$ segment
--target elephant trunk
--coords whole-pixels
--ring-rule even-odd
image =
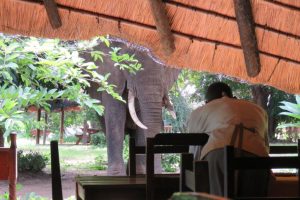
[[[161,102],[145,102],[147,103],[140,102],[141,110],[141,118],[143,122],[148,128],[149,129],[145,130],[144,129],[145,137],[153,137],[158,133],[161,131],[162,123],[162,111]]]

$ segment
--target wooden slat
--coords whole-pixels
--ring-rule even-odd
[[[0,180],[7,180],[9,176],[8,169],[9,171],[9,148],[0,148]]]
[[[292,6],[300,9],[300,1],[298,0],[272,0],[279,3],[280,3],[284,5]]]
[[[59,15],[58,12],[57,6],[55,2],[55,0],[43,0],[44,2],[48,17],[52,27],[55,29],[56,29],[62,26],[61,20]]]
[[[175,133],[167,133],[163,134],[159,134],[154,137],[154,143],[156,146],[161,145],[175,145],[172,147],[176,148],[175,144],[176,145],[198,145],[201,143],[206,144],[207,140],[208,140],[208,136],[207,134],[195,133],[183,133],[179,134]],[[166,146],[164,147],[168,148],[168,146]]]
[[[240,0],[234,0],[234,3],[236,18],[238,26],[241,44],[243,50],[246,67],[248,76],[253,77],[257,76],[260,72],[261,67],[258,50],[256,37],[255,32],[255,27],[253,21],[252,13],[252,9],[250,1]]]
[[[274,146],[270,146],[270,154],[296,154],[297,152],[297,146],[295,145],[292,146],[292,145],[287,146],[285,145],[278,146],[277,144],[277,146],[273,145]]]
[[[11,135],[10,133],[10,139],[11,143],[10,148],[0,148],[0,180],[8,180],[9,188],[9,199],[11,200],[15,200],[17,199],[16,194],[17,171],[17,154],[16,147],[17,149],[16,140],[16,133],[12,133]]]

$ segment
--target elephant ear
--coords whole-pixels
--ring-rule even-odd
[[[112,60],[110,56],[107,56],[103,57],[103,61],[99,59],[95,61],[92,57],[90,52],[85,52],[80,54],[80,57],[84,58],[86,62],[94,62],[97,67],[98,65],[97,71],[98,73],[103,75],[110,74],[109,78],[108,79],[108,83],[116,86],[117,87],[113,89],[120,95],[122,95],[126,87],[126,75],[125,75],[123,70],[119,70],[119,68],[114,66],[115,64],[116,63]],[[107,55],[109,55],[109,52],[112,51],[112,48],[120,48],[123,50],[121,51],[126,51],[127,47],[124,43],[118,41],[114,41],[112,40],[109,47],[108,48],[105,44],[101,43],[93,48],[94,51],[101,51]],[[97,90],[99,86],[99,85],[92,82],[90,83],[91,87],[87,89],[89,95],[90,94],[93,98],[100,99],[101,99],[101,94]]]

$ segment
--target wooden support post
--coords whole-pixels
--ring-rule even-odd
[[[37,129],[36,140],[36,144],[39,144],[41,130],[39,128]],[[37,113],[37,121],[40,122],[41,118],[41,108],[38,108]]]
[[[56,6],[55,0],[44,0],[44,2],[47,14],[50,22],[53,29],[55,29],[59,28],[62,24],[60,17],[58,13],[57,4]]]
[[[87,120],[84,120],[83,130],[82,141],[83,144],[87,144],[88,140],[88,133],[89,135],[88,130],[89,127],[88,126]]]
[[[16,147],[17,149],[16,138],[16,133],[11,133],[10,136],[11,141],[10,152],[10,158],[11,158],[10,162],[9,179],[9,199],[12,200],[17,200],[17,193],[16,189],[17,181],[17,152]]]
[[[59,158],[58,143],[57,141],[51,141],[50,145],[51,151],[51,167],[52,185],[52,199],[59,200],[63,200],[62,189],[61,179],[60,166]]]
[[[62,144],[64,139],[64,110],[65,109],[61,108],[61,114],[60,129],[60,136],[59,143]]]
[[[48,126],[48,115],[46,111],[45,110],[45,115],[44,120],[45,118],[45,124],[43,138],[43,145],[45,145],[47,136]]]
[[[253,20],[251,3],[250,0],[233,0],[234,2],[235,13],[238,26],[241,44],[243,50],[246,67],[248,76],[253,77],[257,76],[259,74],[261,67],[258,48],[257,41],[255,33],[255,26]]]
[[[165,7],[161,0],[148,0],[151,8],[152,13],[160,39],[163,49],[166,55],[171,55],[174,51],[175,49],[174,38],[172,34],[170,26]]]

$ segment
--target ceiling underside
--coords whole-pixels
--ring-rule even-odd
[[[255,23],[255,29],[261,65],[261,71],[258,76],[252,78],[247,76],[243,52],[241,48],[238,27],[236,22],[233,1],[229,0],[169,0],[165,2],[167,13],[175,40],[176,49],[172,55],[166,56],[163,51],[148,2],[144,0],[56,0],[60,17],[63,25],[56,30],[51,27],[44,5],[36,0],[1,0],[0,5],[0,32],[50,38],[58,38],[71,40],[78,39],[88,39],[94,36],[109,34],[147,47],[157,56],[168,65],[175,67],[224,74],[242,79],[249,82],[270,85],[290,93],[300,93],[300,0],[252,0],[252,10]]]

